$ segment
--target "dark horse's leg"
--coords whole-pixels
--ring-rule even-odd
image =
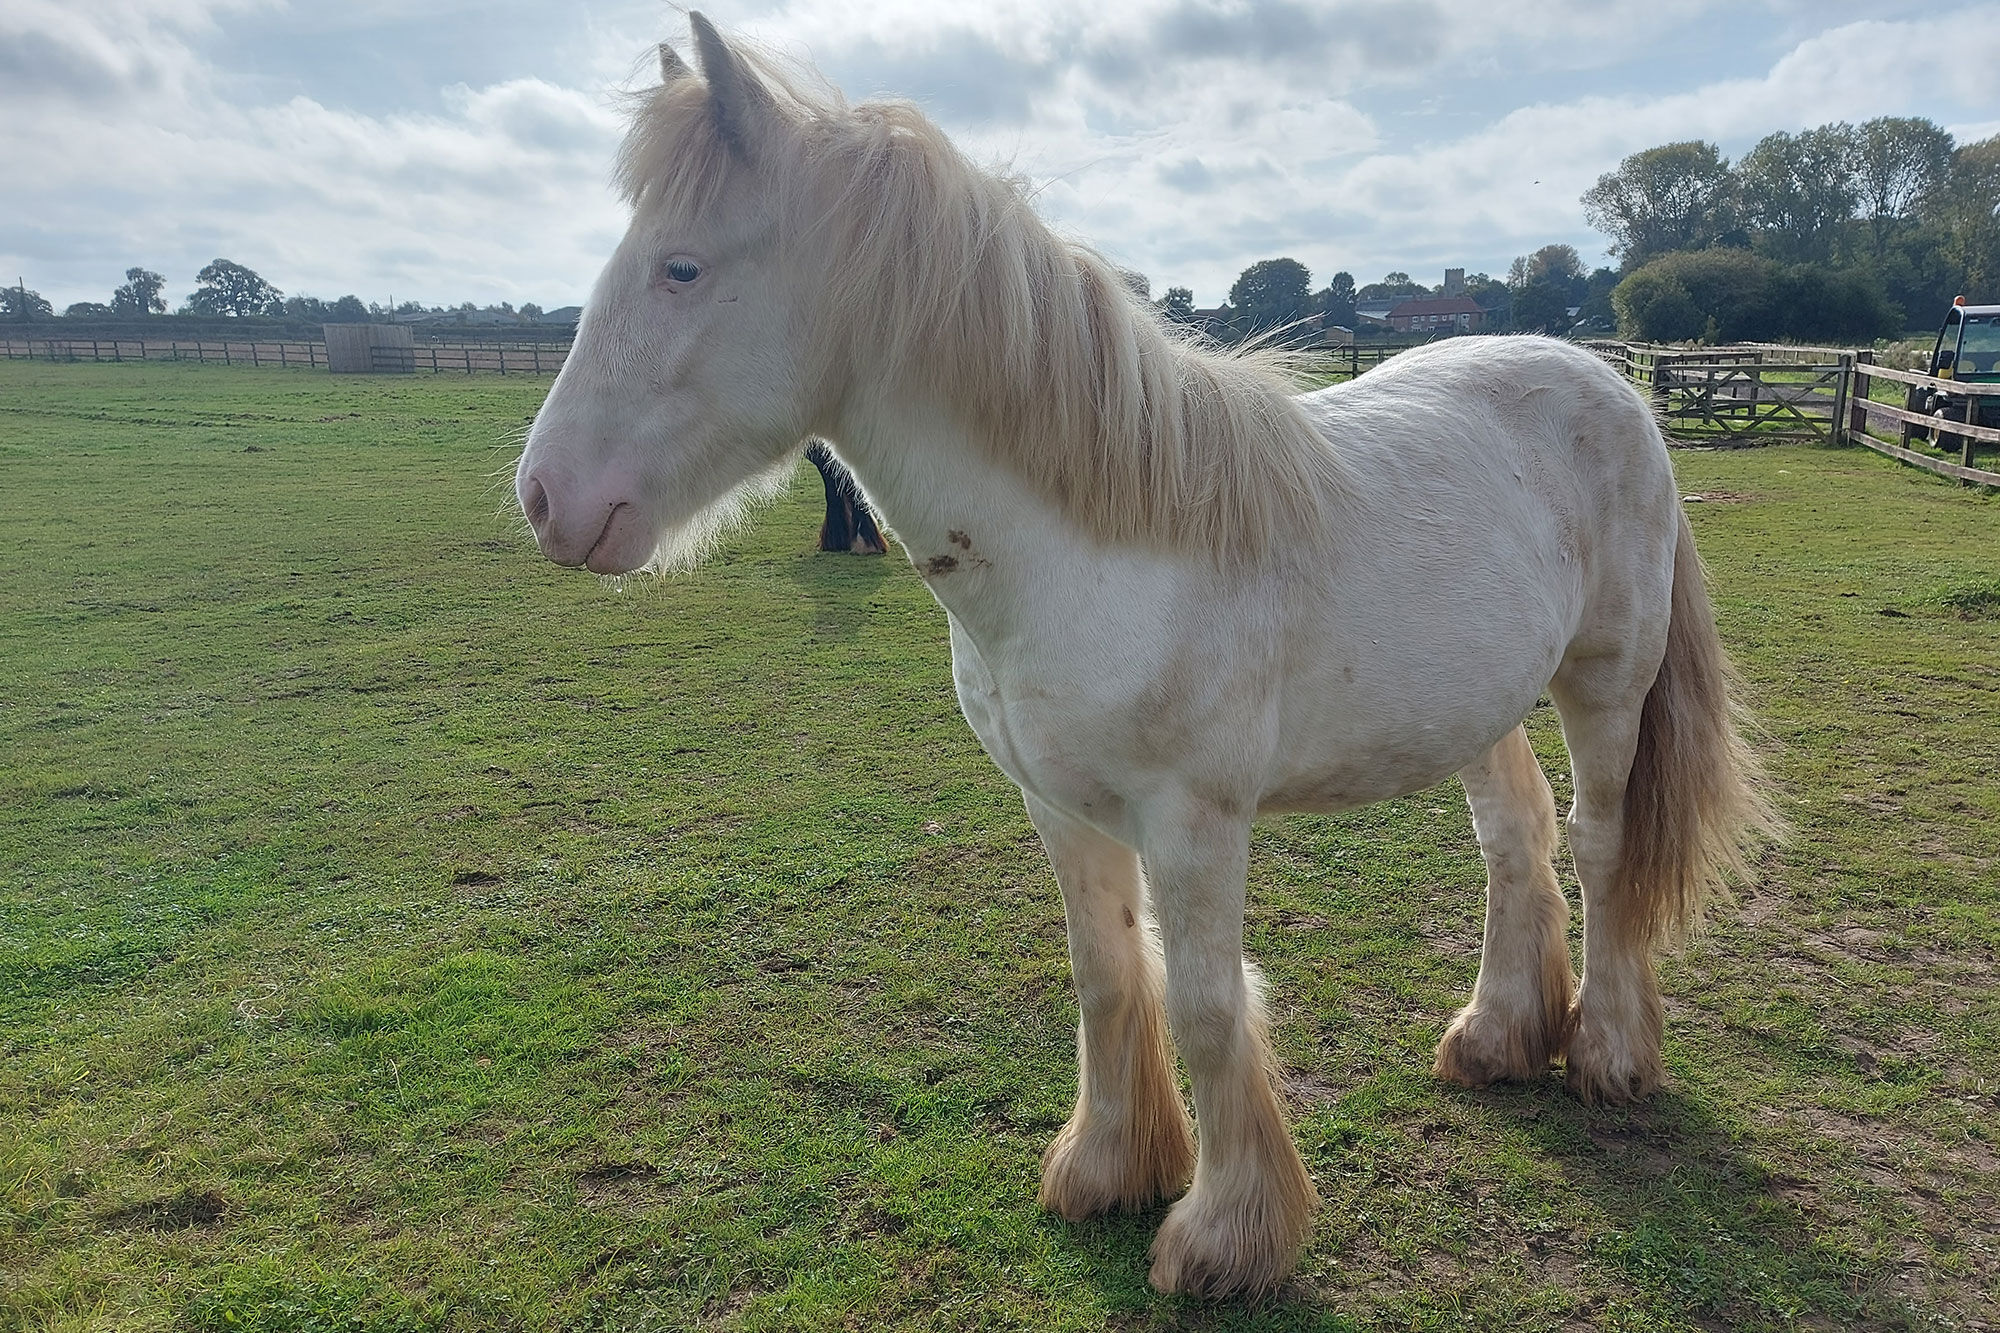
[[[872,513],[851,476],[822,442],[814,441],[807,447],[807,455],[821,474],[826,496],[826,516],[820,535],[820,550],[864,554],[886,553],[886,545]]]

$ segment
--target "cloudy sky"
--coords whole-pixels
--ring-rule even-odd
[[[1707,137],[1734,157],[1767,132],[1888,114],[1929,116],[1966,141],[2000,132],[2000,2],[1905,4],[1884,0],[1229,0],[709,0],[717,24],[817,66],[853,99],[883,93],[914,97],[976,154],[1036,179],[1044,214],[1125,264],[1212,305],[1251,261],[1290,254],[1323,280],[1344,268],[1364,284],[1398,268],[1435,284],[1446,265],[1502,274],[1512,256],[1561,240],[1602,263],[1604,241],[1586,225],[1577,196],[1627,153],[1676,138]],[[687,42],[684,15],[655,0],[0,0],[0,281],[21,277],[57,304],[104,299],[134,263],[164,272],[177,302],[209,258],[246,262],[289,294],[563,305],[580,301],[624,223],[606,178],[622,122],[616,93],[650,77],[653,41]]]

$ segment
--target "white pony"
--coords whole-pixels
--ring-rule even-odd
[[[909,104],[848,105],[727,41],[695,14],[699,74],[662,47],[663,84],[639,108],[619,166],[634,218],[591,295],[571,354],[534,424],[516,476],[520,503],[549,559],[609,574],[693,560],[744,495],[788,474],[807,436],[832,442],[947,611],[961,709],[995,763],[1020,786],[1058,877],[1081,1016],[1077,1108],[1043,1159],[1042,1204],[1071,1219],[1181,1195],[1153,1246],[1153,1284],[1206,1295],[1261,1294],[1286,1279],[1308,1228],[1315,1197],[1276,1096],[1256,984],[1242,951],[1250,825],[1260,812],[1341,810],[1462,777],[1489,874],[1484,956],[1471,999],[1442,1037],[1435,1071],[1465,1085],[1541,1077],[1557,1056],[1586,1100],[1638,1099],[1661,1081],[1661,1006],[1652,959],[1775,821],[1733,720],[1728,671],[1662,439],[1641,396],[1586,351],[1542,338],[1460,338],[1405,354],[1350,385],[1299,396],[1260,359],[1206,348],[1169,332],[1097,254],[1052,235],[1014,182],[976,169]],[[1520,724],[1546,689],[1559,708],[1575,780],[1568,827],[1584,908],[1584,976],[1573,980],[1552,793]],[[1173,1068],[1177,1049],[1194,1092],[1191,1123]]]

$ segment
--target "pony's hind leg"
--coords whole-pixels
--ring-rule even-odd
[[[1566,1050],[1567,1085],[1586,1101],[1625,1102],[1650,1096],[1665,1076],[1661,1053],[1663,1009],[1654,962],[1654,912],[1642,885],[1630,883],[1620,873],[1626,794],[1638,739],[1645,682],[1629,663],[1607,657],[1566,665],[1551,684],[1571,758],[1575,797],[1567,822],[1569,845],[1583,896],[1584,965]]]
[[[1064,901],[1073,975],[1079,1006],[1079,1090],[1074,1114],[1044,1154],[1040,1204],[1072,1221],[1120,1208],[1140,1208],[1185,1186],[1194,1164],[1193,1134],[1175,1075],[1163,1008],[1163,984],[1157,939],[1147,919],[1137,852],[1029,797],[1027,806],[1054,866]]]
[[[1564,1045],[1574,984],[1567,937],[1569,906],[1557,883],[1552,860],[1557,838],[1554,796],[1523,728],[1518,727],[1461,774],[1489,877],[1483,951],[1472,997],[1447,1030],[1437,1052],[1435,1071],[1441,1077],[1475,1088],[1506,1079],[1525,1080],[1540,1077]]]
[[[1662,1011],[1652,951],[1697,927],[1708,898],[1721,891],[1728,877],[1752,879],[1751,851],[1759,842],[1782,835],[1783,823],[1765,793],[1761,765],[1738,733],[1728,660],[1716,630],[1686,514],[1677,512],[1669,613],[1650,643],[1633,636],[1620,651],[1566,661],[1550,684],[1572,756],[1577,801],[1570,818],[1570,843],[1585,897],[1585,962],[1567,1054],[1568,1082],[1585,1099],[1623,1101],[1648,1095],[1664,1077],[1660,1048]]]
[[[1147,824],[1142,853],[1161,919],[1166,954],[1167,1004],[1174,1039],[1189,1075],[1196,1106],[1199,1149],[1191,1190],[1171,1210],[1154,1243],[1150,1281],[1160,1289],[1213,1297],[1263,1294],[1283,1282],[1293,1269],[1315,1205],[1313,1187],[1290,1136],[1273,1083],[1273,1063],[1257,994],[1242,954],[1249,822],[1212,809],[1192,808]]]

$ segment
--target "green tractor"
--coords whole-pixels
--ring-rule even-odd
[[[1925,372],[1933,377],[1963,383],[2000,384],[2000,305],[1968,306],[1960,296],[1948,312]],[[1910,410],[1945,421],[2000,427],[2000,395],[1957,394],[1931,386],[1911,386],[1905,406]],[[1957,449],[1963,438],[1908,425],[1905,430],[1910,438],[1931,438],[1940,448]]]

